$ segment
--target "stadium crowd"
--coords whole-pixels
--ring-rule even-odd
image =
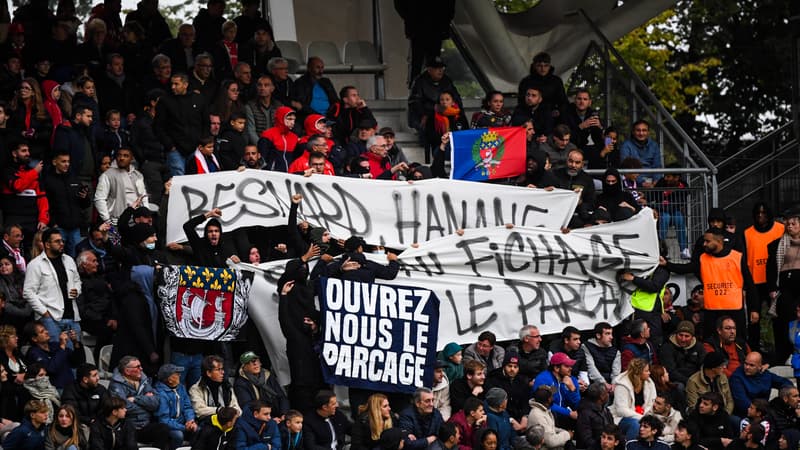
[[[690,250],[685,223],[685,182],[668,167],[658,180],[616,169],[662,168],[662,154],[645,120],[635,122],[626,141],[614,127],[605,127],[587,89],[577,89],[571,103],[545,52],[535,56],[512,109],[501,92],[487,92],[480,111],[467,119],[461,97],[437,51],[426,56],[425,69],[411,81],[408,117],[432,159],[430,166],[410,161],[395,141],[395,130],[380,125],[355,86],[333,87],[321,58],[310,56],[306,72],[295,80],[254,0],[242,0],[242,15],[226,21],[223,0],[212,0],[173,37],[154,0],[143,0],[121,21],[119,0],[98,3],[85,25],[77,19],[72,1],[59,1],[55,14],[44,0],[32,0],[15,11],[0,70],[0,186],[3,232],[0,253],[0,431],[3,449],[136,449],[141,442],[160,448],[301,450],[442,449],[476,450],[573,449],[797,449],[800,438],[800,398],[794,382],[766,370],[789,359],[800,376],[800,320],[800,253],[800,209],[789,210],[777,221],[766,202],[755,205],[752,226],[740,233],[726,228],[725,211],[711,210],[708,229]],[[342,176],[378,180],[415,180],[445,176],[449,131],[510,125],[526,127],[526,170],[502,183],[540,189],[564,188],[581,192],[570,228],[627,219],[649,204],[657,214],[662,260],[652,277],[620,272],[620,282],[634,284],[634,316],[618,329],[602,322],[584,333],[570,326],[546,343],[535,325],[522,327],[518,340],[503,346],[489,330],[467,346],[449,342],[440,353],[432,387],[418,388],[412,397],[350,388],[351,418],[338,409],[337,397],[323,379],[316,344],[320,319],[312,281],[321,276],[368,282],[397,276],[397,255],[389,249],[385,265],[369,261],[363,254],[374,249],[357,236],[337,238],[317,225],[297,220],[303,196],[296,195],[284,230],[244,229],[223,233],[219,208],[191,218],[184,226],[189,243],[164,242],[165,211],[173,176],[246,169],[279,171],[304,176]],[[283,387],[272,372],[259,332],[249,322],[237,342],[221,343],[165,336],[154,290],[154,273],[167,263],[226,268],[229,261],[257,262],[289,259],[278,285],[280,296],[278,324],[286,339],[292,384]],[[666,284],[671,273],[695,273],[701,280],[684,307],[676,308]],[[85,358],[112,344],[108,377]],[[771,318],[775,350],[762,353],[760,326]],[[664,242],[674,226],[682,262],[670,262]],[[606,170],[596,181],[583,169]],[[83,348],[85,335],[95,339],[94,349]]]

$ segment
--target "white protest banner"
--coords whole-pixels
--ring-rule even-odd
[[[583,330],[592,328],[600,320],[615,325],[632,313],[629,297],[633,289],[632,284],[619,285],[616,278],[621,269],[642,276],[650,275],[658,263],[657,233],[651,209],[645,210],[626,221],[575,230],[567,234],[542,228],[500,227],[466,231],[463,236],[454,235],[426,242],[399,255],[401,270],[394,280],[380,280],[384,284],[422,287],[432,290],[441,301],[438,348],[450,342],[472,343],[483,330],[492,330],[499,340],[517,339],[519,328],[526,324],[537,324],[542,334],[559,333],[567,324]],[[251,293],[250,313],[267,345],[271,356],[286,361],[284,340],[277,325],[277,300],[276,283],[286,261],[275,261],[258,266]],[[369,254],[367,258],[385,264],[385,256]],[[278,372],[281,382],[288,380],[288,362],[283,372]]]
[[[543,190],[491,184],[439,179],[418,181],[414,183],[326,176],[306,177],[270,171],[246,170],[173,177],[167,220],[167,242],[181,242],[186,240],[182,225],[192,217],[202,214],[215,207],[222,210],[221,220],[225,233],[246,226],[272,226],[287,225],[291,194],[300,193],[304,195],[299,217],[329,230],[334,237],[346,239],[352,235],[362,236],[367,242],[402,249],[416,242],[422,242],[448,235],[459,229],[491,227],[511,223],[521,226],[557,229],[567,225],[577,204],[579,194],[559,189],[549,192]]]
[[[433,375],[436,357],[439,322],[439,300],[432,291],[418,287],[384,285],[322,277],[321,282],[320,297],[322,348],[322,369],[327,383],[385,392],[413,393],[416,388],[433,385]]]

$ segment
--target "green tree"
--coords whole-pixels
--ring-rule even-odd
[[[788,20],[791,0],[679,0],[675,9],[665,12],[616,42],[616,48],[702,148],[714,159],[720,159],[740,149],[749,140],[756,139],[790,119],[790,97],[787,87],[790,81],[790,39],[792,31]],[[714,123],[697,120],[700,115],[714,118]]]

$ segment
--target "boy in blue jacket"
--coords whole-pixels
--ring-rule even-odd
[[[9,433],[3,440],[2,444],[4,449],[13,450],[44,450],[45,446],[45,434],[46,430],[45,423],[48,417],[48,406],[45,401],[31,400],[24,405],[24,412],[25,416],[22,420],[20,425]]]
[[[276,423],[271,420],[271,414],[272,406],[266,400],[254,400],[248,406],[248,412],[243,413],[241,418],[237,421],[236,426],[235,441],[237,450],[281,450],[281,445],[280,434]]]

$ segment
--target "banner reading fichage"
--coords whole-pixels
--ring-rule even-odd
[[[380,285],[330,278],[322,278],[320,304],[323,317],[322,330],[322,369],[327,383],[388,392],[413,392],[417,387],[431,386],[436,355],[439,319],[439,300],[433,292],[427,289],[416,287]]]
[[[229,341],[235,339],[247,319],[247,301],[254,273],[228,268],[215,268],[195,266],[167,266],[163,269],[157,292],[161,300],[161,308],[166,328],[173,336],[205,340]]]

